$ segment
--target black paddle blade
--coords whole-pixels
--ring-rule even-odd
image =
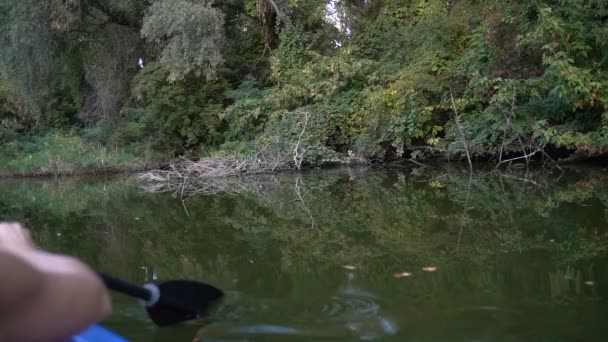
[[[152,307],[147,308],[148,315],[157,326],[163,326],[175,324],[192,320],[205,313],[207,308],[214,302],[221,298],[224,294],[221,290],[210,285],[198,282],[182,280],[174,280],[165,282],[157,285],[160,291],[160,298],[158,303]]]

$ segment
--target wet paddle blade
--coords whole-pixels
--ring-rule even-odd
[[[182,280],[166,281],[158,285],[160,292],[160,300],[155,306],[147,308],[148,315],[157,325],[164,326],[193,320],[205,313],[210,306],[224,295],[222,291],[210,285],[198,282]]]

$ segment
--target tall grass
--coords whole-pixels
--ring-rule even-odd
[[[91,171],[97,169],[101,170],[109,168],[135,164],[143,164],[149,162],[152,157],[148,155],[140,156],[124,149],[111,148],[98,144],[88,143],[75,134],[65,133],[52,133],[41,137],[31,137],[16,141],[11,141],[0,145],[0,173],[7,174],[15,173],[20,174],[72,174],[86,170]]]

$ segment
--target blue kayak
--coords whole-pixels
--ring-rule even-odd
[[[84,332],[76,336],[72,337],[71,342],[129,342],[126,339],[98,325],[94,325]]]

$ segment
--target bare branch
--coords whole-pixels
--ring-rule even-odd
[[[500,167],[502,164],[518,160],[524,159],[527,161],[533,156],[538,153],[543,151],[541,150],[543,149],[537,149],[537,150],[525,155],[509,159],[501,161],[501,162],[496,165],[496,168]]]
[[[304,149],[300,151],[300,146],[302,142],[302,139],[306,131],[308,124],[309,119],[310,117],[310,113],[306,112],[304,112],[304,122],[302,130],[299,135],[293,151],[293,158],[295,167],[299,170],[301,170],[301,167],[306,149]]]
[[[451,88],[450,89],[450,96],[452,104],[452,107],[454,112],[455,122],[458,128],[462,141],[469,165],[471,171],[473,170],[473,166],[466,137],[457,109]]]

